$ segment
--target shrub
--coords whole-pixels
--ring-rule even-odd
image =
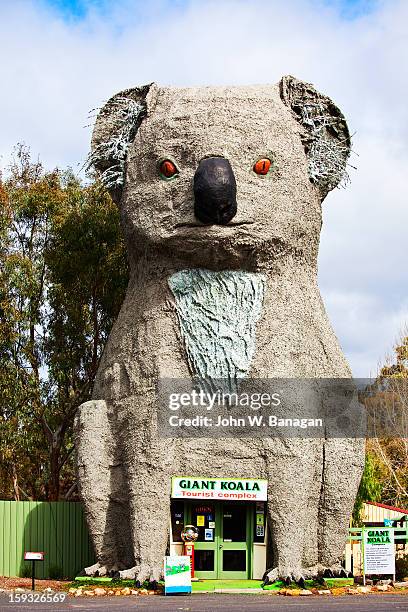
[[[54,579],[54,580],[63,578],[63,571],[61,567],[56,565],[52,566],[50,566],[48,574],[50,579]]]
[[[408,577],[408,555],[404,555],[404,556],[396,559],[396,577],[398,580],[402,580],[406,577]]]
[[[22,569],[21,573],[21,577],[26,578],[28,578],[32,576],[32,564],[30,563],[31,564],[26,563]]]

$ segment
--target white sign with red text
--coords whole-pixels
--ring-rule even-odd
[[[24,559],[27,560],[34,560],[32,561],[40,560],[44,560],[44,552],[25,552],[24,555]]]
[[[193,476],[172,477],[171,497],[181,499],[204,499],[227,500],[258,501],[267,501],[267,480],[261,479],[242,479],[220,478],[206,478]]]

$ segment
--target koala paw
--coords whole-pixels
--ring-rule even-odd
[[[99,563],[96,563],[92,565],[87,567],[81,572],[80,571],[80,575],[92,577],[102,576],[106,576],[107,572],[107,567]]]
[[[326,578],[335,578],[339,577],[344,578],[353,578],[353,573],[349,572],[342,567],[340,563],[338,563],[328,567],[323,566],[319,574]]]
[[[121,579],[134,579],[137,583],[142,584],[146,581],[153,583],[158,582],[162,578],[163,574],[163,569],[161,564],[143,564],[141,565],[135,566],[129,569],[120,571],[118,573],[118,577]]]
[[[299,566],[284,566],[280,567],[276,567],[265,572],[263,579],[263,585],[271,584],[279,580],[284,582],[287,586],[294,582],[303,588],[305,587],[305,580],[312,579],[318,579],[319,575],[319,570],[318,566],[315,566],[307,568],[303,568]]]
[[[267,571],[264,575],[263,580],[263,584],[266,585],[271,584],[279,580],[283,581],[287,585],[291,584],[291,582],[295,582],[304,589],[305,587],[305,580],[315,580],[323,584],[325,578],[342,577],[346,578],[353,577],[351,573],[347,572],[340,564],[335,564],[329,567],[326,567],[319,564],[308,568],[294,567],[277,567]]]

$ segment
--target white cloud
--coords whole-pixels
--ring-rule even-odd
[[[391,304],[384,297],[373,292],[364,291],[364,285],[362,291],[332,290],[326,291],[324,296],[326,308],[335,324],[335,330],[344,351],[353,367],[354,375],[362,377],[375,377],[378,373],[380,368],[390,356],[394,358],[393,349],[400,339],[400,335],[404,330],[404,322],[408,322],[408,298],[406,297]]]
[[[0,7],[1,95],[1,154],[6,161],[15,142],[26,141],[48,166],[72,164],[76,169],[87,153],[90,136],[87,117],[88,110],[122,88],[155,80],[163,84],[271,83],[288,73],[312,82],[340,105],[356,134],[354,140],[356,173],[352,171],[352,185],[345,191],[332,192],[324,204],[324,224],[320,257],[320,282],[333,324],[357,376],[373,373],[407,318],[405,233],[408,219],[405,180],[408,157],[408,126],[406,114],[408,49],[406,31],[408,3],[403,0],[382,0],[369,12],[349,21],[341,17],[339,11],[323,2],[308,0],[257,2],[233,0],[143,3],[119,0],[103,13],[91,10],[84,20],[68,21],[35,0],[3,0]]]

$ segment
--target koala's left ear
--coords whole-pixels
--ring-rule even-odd
[[[345,118],[339,109],[330,98],[321,94],[310,84],[299,80],[291,76],[284,76],[280,82],[280,94],[283,101],[292,111],[296,119],[303,128],[302,140],[309,164],[309,178],[319,189],[322,199],[335,187],[348,179],[346,167],[351,145],[349,130]]]
[[[98,114],[93,131],[91,145],[91,152],[88,158],[87,168],[94,167],[97,171],[102,181],[116,203],[119,203],[121,197],[125,179],[127,151],[129,146],[133,141],[137,131],[148,110],[148,96],[152,89],[155,90],[157,86],[153,83],[148,85],[125,90],[115,95],[107,101]]]

